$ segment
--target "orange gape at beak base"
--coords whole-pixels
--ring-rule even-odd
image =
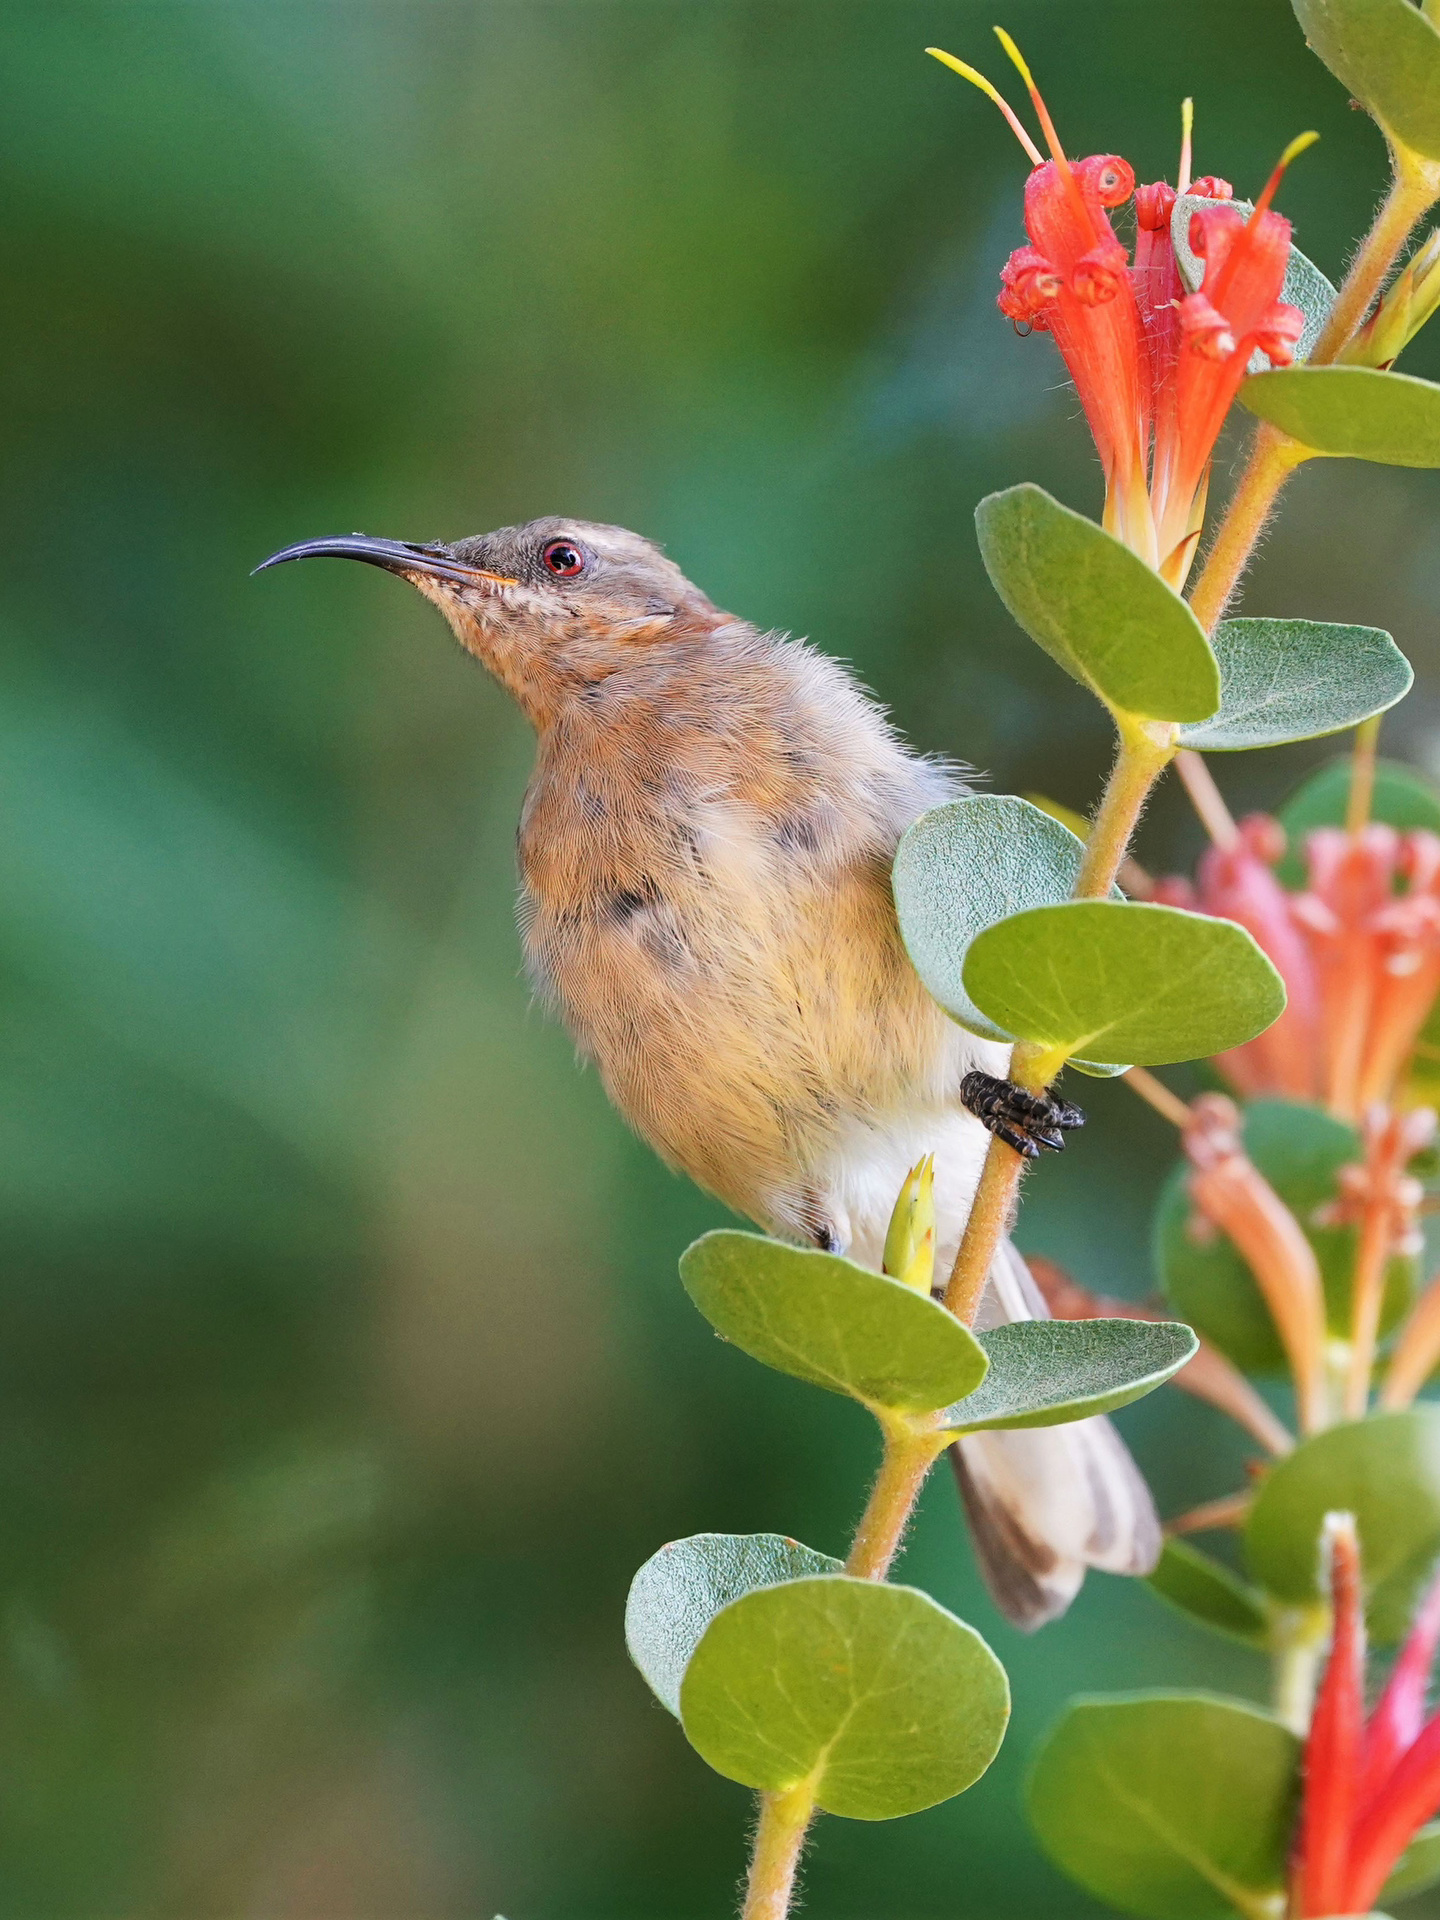
[[[365,562],[401,575],[417,574],[465,585],[520,586],[515,578],[464,564],[442,545],[407,543],[356,534],[324,538],[294,545],[271,555],[252,571],[256,573],[286,562],[311,557],[339,557]]]

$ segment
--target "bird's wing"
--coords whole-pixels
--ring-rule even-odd
[[[1064,1426],[986,1432],[965,1437],[949,1450],[973,1534],[982,1574],[997,1605],[1014,1625],[1030,1631],[1063,1613],[1078,1591],[1088,1566],[1130,1575],[1149,1573],[1158,1559],[1163,1538],[1150,1491],[1119,1434],[1107,1418],[1098,1416]],[[997,1253],[976,1324],[982,1330],[1017,1320],[1048,1317],[1048,1310],[1021,1257],[1006,1240]]]

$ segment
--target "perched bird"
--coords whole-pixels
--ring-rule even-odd
[[[345,536],[290,546],[263,564],[327,555],[369,562],[402,576],[443,612],[459,640],[515,698],[538,733],[537,758],[518,827],[519,919],[527,964],[538,992],[558,1012],[624,1118],[669,1163],[767,1231],[880,1267],[888,1217],[909,1168],[925,1153],[935,1153],[938,1271],[948,1271],[971,1203],[991,1126],[1026,1154],[1061,1144],[1078,1111],[1008,1089],[1007,1051],[954,1025],[925,991],[901,943],[888,877],[899,837],[924,810],[965,790],[955,769],[912,752],[848,670],[807,645],[751,626],[716,607],[653,543],[623,529],[554,517],[445,545]],[[1147,1488],[1109,1421],[1094,1418],[1071,1426],[968,1436],[952,1451],[983,1571],[997,1603],[1016,1624],[1031,1628],[1065,1610],[1090,1564],[1126,1574],[1149,1570],[1159,1551],[1159,1527]],[[1008,1242],[994,1262],[977,1326],[1045,1315],[1043,1299]]]

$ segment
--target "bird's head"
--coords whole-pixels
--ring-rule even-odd
[[[537,727],[547,726],[566,705],[659,646],[700,636],[729,621],[656,545],[626,529],[561,518],[547,518],[452,542],[409,543],[357,535],[324,538],[286,548],[263,562],[257,572],[287,561],[313,557],[340,557],[374,564],[406,579],[443,612],[458,638],[512,693]]]

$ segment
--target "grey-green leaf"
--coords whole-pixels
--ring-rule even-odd
[[[1158,1065],[1209,1056],[1237,1046],[1267,1028],[1285,1007],[1285,990],[1279,973],[1247,932],[1228,921],[1152,904],[1081,901],[1024,911],[982,932],[971,945],[963,973],[965,989],[981,1011],[1011,1035],[1094,1059]]]
[[[703,1236],[682,1255],[679,1274],[692,1300],[719,1334],[768,1366],[875,1407],[914,1412],[933,1411],[972,1391],[986,1375],[985,1351],[965,1326],[929,1296],[841,1257],[792,1246],[751,1233],[723,1228]]]
[[[737,1536],[708,1532],[669,1543],[645,1562],[633,1578],[625,1609],[625,1641],[632,1660],[662,1704],[678,1718],[681,1681],[687,1664],[711,1620],[721,1609],[746,1592],[802,1577],[840,1573],[842,1562],[775,1533]]]
[[[1096,1897],[1128,1913],[1160,1920],[1211,1920],[1231,1908],[1255,1916],[1283,1892],[1301,1749],[1295,1736],[1271,1716],[1238,1702],[1206,1694],[1156,1694],[1079,1699],[1068,1708],[1042,1748],[1028,1785],[1027,1808],[1042,1845],[1060,1866]]]
[[[1309,46],[1356,99],[1410,148],[1431,159],[1440,159],[1440,34],[1421,8],[1407,0],[1291,0]]]
[[[1337,296],[1336,289],[1323,272],[1291,243],[1280,298],[1299,309],[1304,317],[1304,327],[1294,350],[1294,359],[1302,363],[1307,360],[1328,318]],[[1218,203],[1196,194],[1179,195],[1171,212],[1171,239],[1182,278],[1191,292],[1198,290],[1203,280],[1203,263],[1190,246],[1190,225],[1195,212]],[[1228,203],[1248,219],[1253,212],[1253,202],[1232,200]],[[1251,371],[1264,370],[1269,362],[1258,351],[1251,361]]]
[[[1244,618],[1221,622],[1212,637],[1222,681],[1221,707],[1212,718],[1181,729],[1182,744],[1203,751],[1233,751],[1280,744],[1334,733],[1390,708],[1409,691],[1414,674],[1389,634],[1373,628],[1295,619]]]
[[[984,1381],[969,1397],[945,1409],[945,1427],[958,1433],[1062,1424],[1113,1410],[1147,1394],[1173,1376],[1193,1357],[1199,1344],[1190,1328],[1174,1323],[1110,1318],[1078,1321],[1028,1321],[1002,1326],[978,1335],[991,1364]]]
[[[1037,485],[1026,483],[984,498],[975,511],[980,548],[991,581],[1017,623],[1064,669],[1113,708],[1153,720],[1198,721],[1213,715],[1221,698],[1218,668],[1204,633],[1185,601],[1135,554],[1094,522],[1062,505]]]
[[[1425,1405],[1332,1428],[1310,1438],[1272,1470],[1253,1503],[1245,1529],[1246,1556],[1253,1575],[1271,1594],[1290,1604],[1306,1604],[1320,1597],[1319,1541],[1325,1513],[1336,1509],[1356,1514],[1369,1592],[1366,1617],[1373,1637],[1387,1644],[1403,1638],[1413,1606],[1440,1553],[1440,1407]]]
[[[1167,1539],[1158,1563],[1145,1580],[1164,1600],[1192,1620],[1221,1635],[1258,1650],[1267,1651],[1270,1646],[1270,1618],[1263,1593],[1240,1579],[1229,1568],[1182,1539]]]
[[[1248,409],[1321,455],[1359,458],[1379,463],[1421,468],[1440,466],[1440,385],[1410,375],[1356,366],[1280,368],[1249,377],[1242,385],[1238,396]]]
[[[1062,902],[1070,896],[1083,859],[1083,844],[1066,826],[1028,801],[1009,795],[971,794],[925,812],[902,837],[894,863],[893,886],[901,931],[911,958],[928,991],[957,1022],[985,1038],[1004,1040],[1010,1038],[973,1005],[963,986],[963,964],[972,939],[985,928],[1023,909]]]
[[[1003,1667],[977,1632],[916,1589],[838,1576],[804,1579],[752,1592],[723,1609],[710,1623],[684,1674],[680,1695],[682,1723],[692,1744],[716,1771],[752,1787],[774,1790],[793,1786],[818,1768],[817,1801],[822,1810],[854,1819],[881,1820],[920,1811],[965,1790],[986,1770],[999,1748],[1009,1716],[1009,1687]]]

